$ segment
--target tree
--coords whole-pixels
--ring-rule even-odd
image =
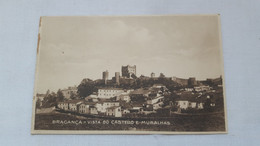
[[[161,78],[165,78],[165,75],[162,73],[161,72],[159,77]]]
[[[76,99],[77,97],[75,93],[73,92],[71,92],[70,97],[70,99]]]
[[[41,106],[41,100],[38,98],[36,102],[36,108],[38,108],[38,110]]]
[[[48,89],[46,92],[45,97],[49,95],[50,94],[50,90]]]
[[[47,95],[47,93],[42,102],[42,107],[46,108],[56,106],[57,102],[56,99],[57,101],[57,97],[55,93],[53,91],[52,93]]]
[[[65,97],[64,96],[61,90],[59,89],[57,92],[57,96],[56,101],[58,102],[63,101]]]
[[[88,80],[84,79],[78,87],[78,95],[81,97],[85,97],[91,95],[92,93],[97,91],[97,88],[95,84],[92,80]]]

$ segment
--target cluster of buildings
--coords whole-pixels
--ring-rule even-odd
[[[216,103],[216,99],[220,97],[217,96],[216,90],[209,86],[201,85],[202,86],[197,86],[192,88],[188,88],[180,89],[179,91],[175,91],[175,94],[179,96],[180,97],[176,99],[174,103],[175,107],[179,108],[178,109],[178,112],[180,112],[180,110],[195,109],[204,109],[206,105],[204,104],[208,101],[210,103],[208,103],[210,107],[215,107]]]
[[[158,109],[163,107],[164,94],[162,88],[166,89],[165,85],[155,85],[146,89],[143,88],[135,90],[131,89],[130,90],[126,90],[118,88],[100,88],[97,93],[90,95],[83,100],[68,100],[60,102],[57,105],[58,108],[67,111],[77,112],[83,114],[101,115],[106,116],[121,117],[126,114],[137,113],[144,113],[142,114],[154,113]]]
[[[126,90],[119,88],[100,88],[97,93],[94,93],[82,100],[66,100],[57,104],[57,107],[65,111],[69,111],[76,112],[82,114],[87,114],[103,116],[121,117],[126,115],[137,114],[145,114],[145,115],[158,112],[156,111],[165,107],[164,99],[166,95],[170,95],[170,93],[164,85],[160,84],[155,84],[151,87],[147,88],[140,88],[135,90],[131,89],[130,90]],[[193,92],[189,92],[187,93],[183,92],[180,96],[181,97],[171,102],[170,106],[177,108],[177,112],[181,112],[182,110],[193,109],[204,109],[204,105],[206,100],[211,98],[210,96],[205,94],[199,93],[193,94]],[[215,106],[215,102],[211,102],[209,106]]]
[[[200,85],[202,86],[189,87],[191,88],[187,87],[181,90],[185,91],[189,91],[202,92],[215,92],[215,90],[213,90],[213,88],[207,85]]]
[[[57,105],[58,108],[64,110],[64,111],[68,111],[77,112],[81,114],[85,114],[98,115],[96,114],[102,115],[118,117],[121,117],[122,115],[121,106],[118,105],[120,105],[119,102],[115,101],[105,101],[91,102],[83,100],[69,100],[67,101],[59,102]]]
[[[211,86],[201,84],[195,78],[183,79],[178,78],[174,77],[171,77],[170,80],[186,85],[188,85],[175,93],[180,97],[172,101],[167,101],[170,103],[165,103],[165,96],[172,95],[164,84],[155,84],[151,87],[135,89],[125,89],[112,87],[100,88],[95,92],[81,100],[69,100],[71,95],[77,93],[77,87],[69,87],[68,89],[62,90],[62,92],[66,100],[58,103],[57,106],[60,110],[76,112],[82,114],[100,115],[105,116],[120,117],[124,116],[128,114],[145,114],[156,113],[158,110],[166,107],[166,105],[177,108],[178,112],[189,109],[204,109],[205,103],[206,100],[212,98],[206,94],[210,92],[215,92]],[[119,72],[115,72],[115,77],[112,78],[113,83],[120,84],[120,79],[133,79],[136,75],[136,66],[122,66],[122,77]],[[102,75],[102,79],[105,84],[108,84],[109,71],[104,71]],[[161,73],[159,77],[155,77],[155,73],[151,73],[151,77],[146,77],[154,79],[162,77],[167,78]],[[215,106],[215,102],[211,102],[210,105]],[[146,78],[144,75],[139,78]]]
[[[195,109],[202,109],[204,108],[205,98],[198,98],[198,96],[192,96],[194,97],[187,95],[178,99],[176,99],[175,104],[178,110],[178,112],[180,112],[179,110]]]

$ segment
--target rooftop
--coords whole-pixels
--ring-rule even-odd
[[[183,97],[175,100],[178,101],[184,101],[197,102],[202,100],[195,97],[194,98],[190,97]]]
[[[209,95],[206,95],[198,96],[198,94],[182,94],[180,98],[176,99],[176,101],[183,101],[198,102],[203,102],[207,100],[207,96]],[[211,101],[214,101],[215,99],[216,98],[211,98]]]
[[[155,84],[152,86],[164,86],[166,85],[160,84]]]
[[[132,105],[130,106],[135,107],[143,107],[143,103],[134,102],[130,104]]]
[[[63,101],[58,103],[75,103],[84,102],[84,100],[67,100]]]
[[[131,92],[130,94],[147,94],[151,92],[150,90],[141,88],[139,89],[137,89]]]
[[[107,90],[124,90],[121,88],[100,88],[98,89]]]
[[[164,98],[165,97],[161,95],[159,96],[152,96],[148,97],[148,101],[149,100],[160,98]]]
[[[98,98],[98,96],[93,94],[90,95],[84,98],[87,99]]]
[[[90,105],[95,105],[97,103],[95,102],[89,102],[83,101],[85,102],[80,103],[81,106],[81,104]]]
[[[121,107],[119,106],[115,106],[111,107],[106,108],[108,109],[115,109]]]

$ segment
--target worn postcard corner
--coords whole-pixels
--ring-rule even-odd
[[[132,16],[91,16],[69,17],[40,17],[37,51],[37,57],[33,103],[31,134],[222,134],[227,133],[227,123],[225,97],[224,77],[220,23],[220,15],[188,15]]]

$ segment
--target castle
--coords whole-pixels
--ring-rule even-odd
[[[133,79],[131,78],[136,77],[136,65],[132,66],[128,65],[126,66],[122,66],[121,70],[122,72],[122,76],[120,76],[120,72],[115,72],[115,75],[112,80],[118,85],[120,84],[120,79],[121,77],[127,79]],[[108,83],[109,72],[107,70],[103,72],[102,75],[102,80],[103,80],[105,84],[109,84]]]
[[[126,66],[122,66],[122,70],[121,68],[122,73],[122,77],[131,78],[133,74],[134,75],[136,76],[136,65],[132,66],[128,65]]]

